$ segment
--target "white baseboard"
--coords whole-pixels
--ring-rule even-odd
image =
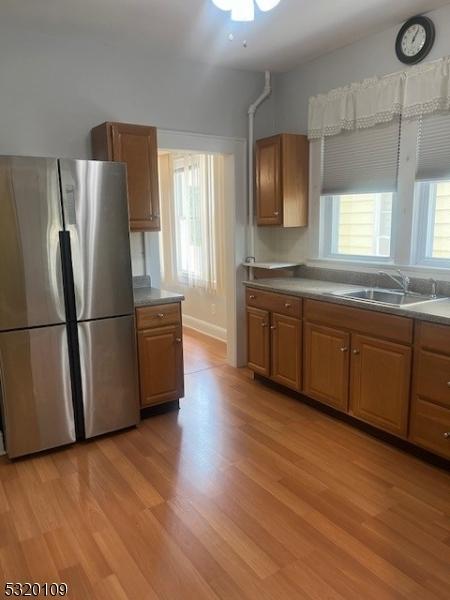
[[[183,324],[187,327],[221,341],[226,342],[227,340],[227,333],[226,329],[202,320],[196,318],[188,315],[183,315]]]

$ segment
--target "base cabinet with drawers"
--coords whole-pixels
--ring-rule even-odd
[[[410,431],[409,436],[411,441],[446,458],[450,458],[450,327],[436,324],[420,322],[416,326],[414,374],[410,421]]]
[[[283,295],[251,290],[247,292],[247,333],[248,365],[255,372],[296,391],[301,391],[302,351],[301,353],[302,324],[301,319],[302,303],[301,299]]]
[[[308,299],[247,287],[248,366],[255,372],[314,399],[450,460],[450,326],[417,321],[407,317],[317,300]]]
[[[183,353],[182,334],[181,307],[178,303],[136,308],[139,369],[141,409],[177,400],[184,395]]]

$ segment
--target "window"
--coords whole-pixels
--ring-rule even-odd
[[[166,283],[176,283],[184,286],[200,288],[214,292],[220,288],[223,270],[222,264],[223,243],[223,182],[222,177],[223,159],[220,155],[185,153],[168,153],[160,158],[161,190],[167,201],[163,203],[162,218],[162,234],[163,278]]]
[[[329,196],[324,199],[328,215],[326,219],[329,230],[326,235],[327,245],[327,255],[337,257],[341,256],[356,257],[368,257],[391,258],[391,250],[393,193],[352,194]]]
[[[324,140],[321,209],[322,256],[333,258],[382,261],[391,260],[393,243],[393,214],[396,198],[400,129],[399,120],[389,124],[345,133],[327,138]]]
[[[175,222],[176,260],[178,280],[185,282],[191,280],[197,283],[211,283],[214,287],[215,281],[214,272],[210,278],[203,270],[202,251],[203,247],[202,238],[202,215],[201,206],[202,178],[209,175],[201,172],[200,159],[178,158],[174,163],[173,179]]]
[[[424,118],[420,123],[418,137],[418,143],[415,196],[418,216],[417,237],[417,254],[416,258],[418,263],[433,266],[450,267],[450,117],[446,115],[435,115]]]
[[[416,195],[420,204],[418,263],[440,266],[450,266],[450,180],[443,181],[421,182],[416,184]]]

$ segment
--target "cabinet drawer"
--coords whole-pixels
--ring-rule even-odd
[[[416,365],[415,363],[416,374],[415,387],[417,396],[439,403],[450,409],[450,357],[433,353],[426,350],[421,349],[417,351]]]
[[[325,302],[307,299],[305,302],[304,309],[304,317],[307,321],[366,334],[379,338],[384,338],[396,342],[404,344],[412,344],[413,338],[413,323],[412,319],[407,318],[354,307],[340,305],[329,302]]]
[[[141,330],[166,325],[177,324],[181,323],[180,303],[168,304],[138,308],[136,309],[137,323],[137,329]]]
[[[247,306],[258,308],[265,310],[292,317],[301,318],[302,312],[302,302],[301,298],[283,294],[263,291],[259,289],[247,288],[246,295]]]
[[[413,442],[446,458],[450,458],[450,410],[418,398],[413,401],[410,429],[410,440]]]
[[[450,356],[450,326],[436,324],[423,322],[418,322],[416,325],[416,334],[415,338],[416,344],[423,348],[437,352],[441,352]]]

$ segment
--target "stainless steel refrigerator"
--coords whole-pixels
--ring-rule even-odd
[[[137,424],[139,417],[134,317],[125,166],[121,163],[21,157],[0,157],[0,406],[7,454],[12,458],[59,446]]]

